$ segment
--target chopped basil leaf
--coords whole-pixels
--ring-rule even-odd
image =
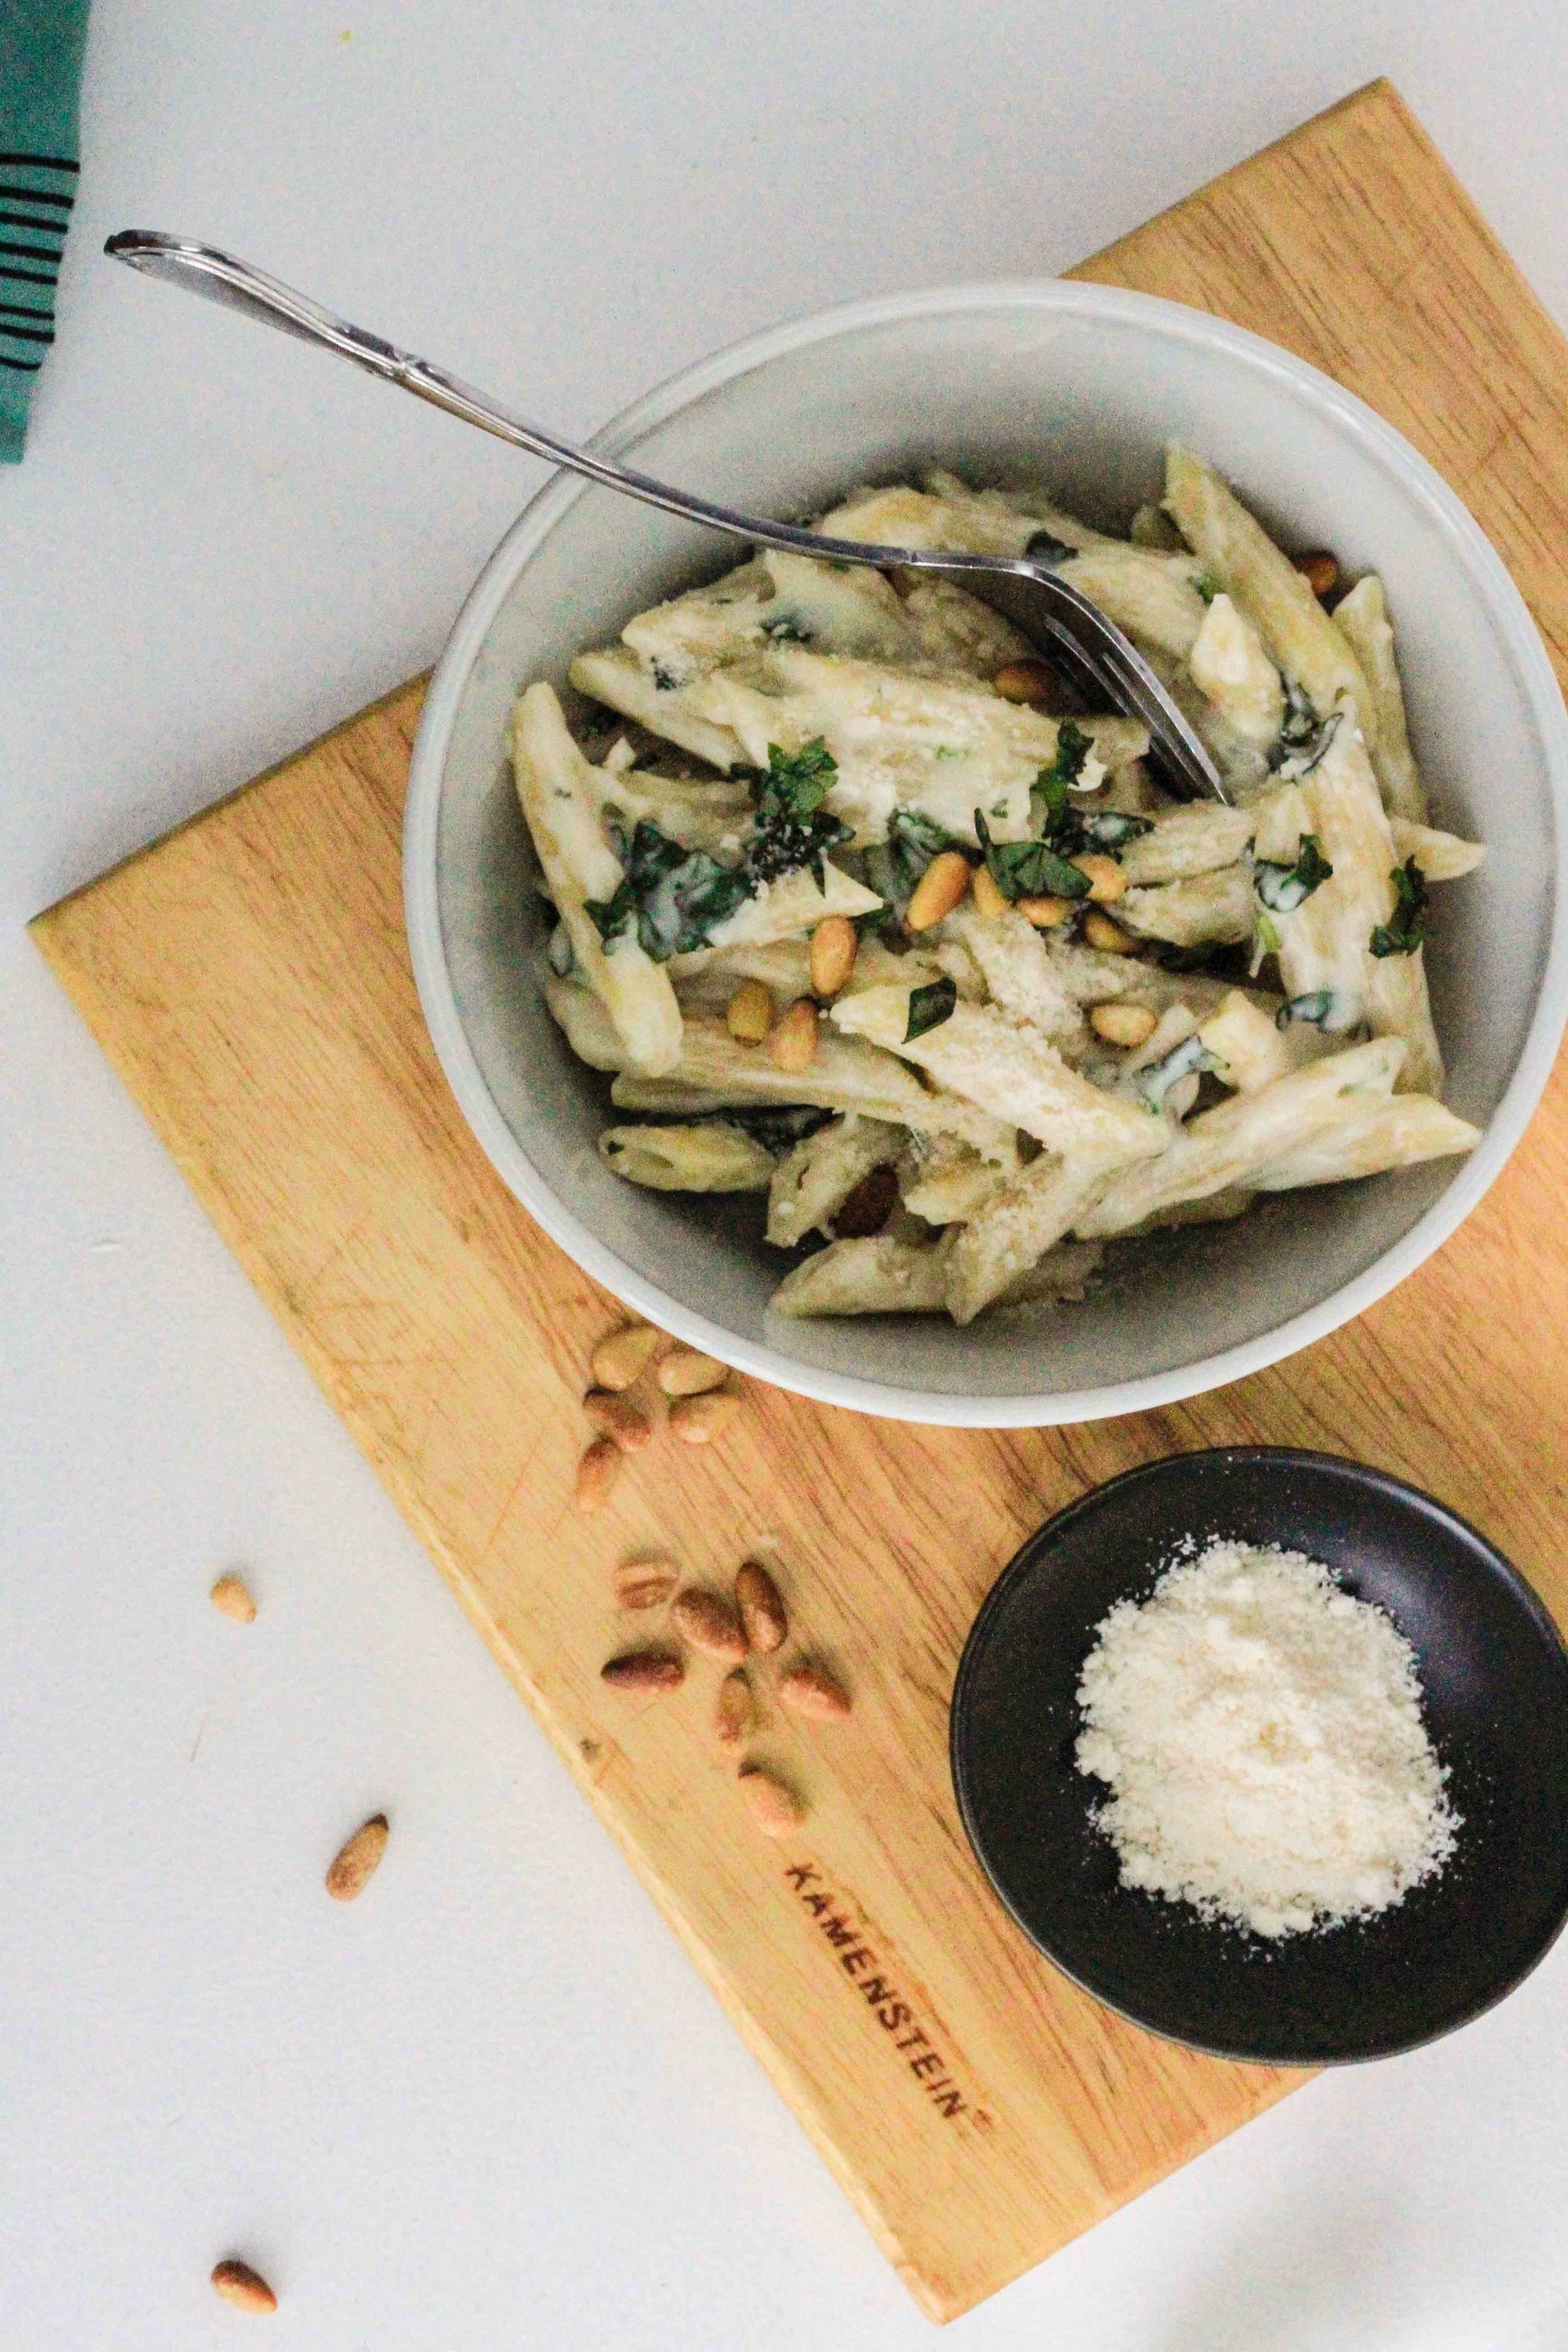
[[[797,616],[786,614],[763,625],[763,634],[772,642],[784,643],[810,644],[813,640],[813,634]]]
[[[1153,830],[1153,819],[1122,812],[1107,810],[1081,816],[1079,820],[1086,841],[1097,849],[1114,851]]]
[[[637,824],[629,844],[619,842],[625,877],[609,901],[586,901],[585,909],[608,950],[622,937],[634,937],[653,961],[660,961],[704,945],[710,933],[751,895],[754,886],[746,867],[726,867],[706,851],[690,851],[666,837],[650,820]]]
[[[755,813],[755,834],[741,864],[726,866],[705,850],[690,850],[667,837],[649,819],[639,822],[628,844],[618,832],[612,835],[625,872],[612,898],[585,904],[607,950],[623,937],[632,937],[658,962],[699,948],[762,885],[805,867],[813,872],[819,890],[825,889],[825,852],[851,837],[850,829],[821,808],[837,769],[820,737],[792,756],[770,745],[768,771],[740,771],[752,778]]]
[[[1292,866],[1271,860],[1258,860],[1255,866],[1255,889],[1262,905],[1278,912],[1295,911],[1334,871],[1333,866],[1322,856],[1317,835],[1309,833],[1300,835],[1297,858]]]
[[[1161,1108],[1172,1088],[1185,1076],[1218,1068],[1218,1061],[1195,1034],[1182,1041],[1161,1059],[1132,1073],[1129,1083],[1131,1088],[1155,1109]]]
[[[1027,557],[1045,562],[1056,563],[1069,558],[1078,551],[1047,530],[1042,529],[1032,535],[1026,542],[1024,552]]]
[[[1197,575],[1194,583],[1200,597],[1205,605],[1212,604],[1220,591],[1220,583],[1214,574],[1205,571]]]
[[[977,836],[984,851],[986,867],[1004,896],[1010,900],[1047,894],[1075,899],[1089,895],[1091,877],[1054,851],[1045,841],[1033,839],[1002,844],[993,842],[983,811],[975,810],[974,818]]]
[[[657,690],[663,692],[678,691],[682,682],[676,671],[656,658],[651,666],[654,683]]]
[[[1313,1024],[1327,1034],[1342,1034],[1356,1026],[1363,1016],[1363,1008],[1358,999],[1345,991],[1325,988],[1289,998],[1276,1014],[1276,1026],[1283,1031],[1298,1021]]]
[[[1414,856],[1402,866],[1393,870],[1390,877],[1396,894],[1395,908],[1388,923],[1375,926],[1370,935],[1370,953],[1378,958],[1415,952],[1425,940],[1427,894],[1425,879]]]
[[[825,852],[850,839],[852,829],[823,811],[823,803],[837,777],[837,764],[820,735],[791,755],[770,744],[768,771],[747,771],[752,782],[757,833],[745,860],[752,887],[804,867],[812,870],[819,889],[825,888]]]
[[[1314,707],[1304,689],[1295,680],[1283,680],[1287,709],[1279,735],[1266,755],[1269,768],[1293,781],[1310,772],[1321,761],[1337,731],[1341,714],[1336,710],[1320,723]]]
[[[738,1126],[765,1149],[778,1154],[827,1124],[837,1115],[829,1109],[802,1106],[766,1106],[755,1108],[733,1108],[714,1116],[718,1122]]]
[[[951,1019],[957,999],[956,982],[950,977],[944,976],[933,982],[912,990],[910,997],[905,1042],[912,1042]]]

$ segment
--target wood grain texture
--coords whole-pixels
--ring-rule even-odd
[[[1036,1955],[988,1895],[961,1835],[946,1770],[947,1702],[963,1640],[984,1592],[1026,1532],[1095,1481],[1175,1449],[1252,1440],[1345,1450],[1416,1480],[1482,1526],[1568,1617],[1568,1571],[1561,1549],[1568,1439],[1556,1342],[1568,1306],[1568,1112],[1562,1069],[1521,1149],[1465,1229],[1394,1297],[1273,1371],[1166,1412],[1052,1432],[947,1432],[864,1420],[751,1384],[734,1431],[709,1452],[658,1441],[627,1465],[608,1508],[588,1520],[569,1508],[591,1349],[620,1310],[531,1225],[482,1157],[450,1102],[424,1030],[405,952],[398,864],[401,802],[420,688],[413,685],[37,920],[37,941],[444,1574],[925,2310],[957,2315],[1283,2094],[1300,2077],[1205,2060],[1141,2034],[1079,1994]],[[1456,485],[1510,563],[1560,661],[1568,660],[1568,584],[1555,557],[1568,508],[1568,352],[1392,89],[1376,84],[1085,266],[1080,274],[1200,303],[1304,353],[1389,415]],[[802,1727],[766,1698],[755,1754],[808,1800],[803,1833],[776,1846],[752,1829],[710,1725],[721,1666],[700,1660],[673,1696],[606,1691],[597,1668],[649,1623],[616,1611],[612,1570],[648,1549],[672,1550],[694,1578],[725,1587],[748,1553],[773,1566],[796,1638],[855,1691],[848,1722]]]

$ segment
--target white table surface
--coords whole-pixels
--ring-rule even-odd
[[[1568,50],[1553,0],[1123,1],[1114,11],[951,0],[788,0],[785,5],[275,0],[246,11],[177,0],[102,0],[88,58],[82,194],[26,464],[0,477],[0,1479],[5,1690],[0,1743],[0,2341],[9,2352],[185,2352],[247,2334],[205,2284],[218,2255],[248,2252],[283,2297],[267,2341],[323,2352],[495,2352],[514,2347],[892,2352],[930,2340],[922,2320],[609,1843],[23,938],[27,915],[431,660],[474,572],[539,477],[531,465],[313,354],[115,270],[98,249],[118,226],[169,226],[228,245],[568,428],[588,429],[672,368],[769,320],[862,292],[1065,267],[1380,70],[1391,72],[1557,317],[1568,321]],[[1568,1947],[1499,2011],[1424,2054],[1318,2082],[957,2325],[963,2346],[1157,2352],[1357,2347],[1560,2352],[1568,2342]],[[324,1901],[320,1874],[342,1833],[380,1805],[396,1818],[382,1876],[352,1910]],[[262,1615],[244,1631],[209,1611],[206,1586],[231,1564],[253,1580]]]

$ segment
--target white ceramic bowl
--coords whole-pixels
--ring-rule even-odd
[[[761,1244],[756,1203],[639,1192],[605,1171],[595,1150],[605,1086],[569,1054],[527,974],[542,912],[523,881],[523,833],[503,749],[512,696],[533,677],[563,681],[569,659],[659,596],[736,561],[734,545],[563,474],[548,484],[504,540],[469,596],[434,677],[415,752],[405,829],[405,897],[414,968],[436,1048],[464,1115],[507,1184],[559,1244],[635,1310],[747,1371],[829,1402],[940,1424],[1065,1423],[1155,1406],[1251,1373],[1323,1336],[1404,1278],[1452,1232],[1498,1174],[1541,1096],[1568,1011],[1568,951],[1562,920],[1568,810],[1568,720],[1537,633],[1504,568],[1457,498],[1400,436],[1342,388],[1281,351],[1203,314],[1135,294],[1058,281],[968,288],[858,303],[755,337],[678,375],[605,429],[596,445],[662,478],[757,512],[797,513],[935,461],[984,482],[1047,478],[1069,508],[1115,525],[1157,488],[1163,444],[1173,433],[1211,457],[1289,545],[1331,545],[1352,573],[1379,568],[1397,622],[1415,740],[1439,821],[1489,844],[1479,873],[1441,890],[1428,964],[1454,1108],[1487,1129],[1471,1158],[1268,1201],[1235,1224],[1194,1229],[1109,1261],[1110,1277],[1080,1306],[956,1329],[936,1317],[792,1322],[766,1311],[783,1262]]]

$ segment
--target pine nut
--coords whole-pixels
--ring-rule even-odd
[[[1028,703],[1047,699],[1055,684],[1051,674],[1041,662],[1027,660],[1019,660],[1004,664],[993,676],[992,684],[996,693],[1004,698],[1015,703]]]
[[[767,1038],[774,1024],[774,1009],[771,994],[765,984],[754,980],[741,982],[730,999],[726,1013],[726,1024],[730,1034],[738,1042],[750,1045],[760,1044]]]
[[[731,1391],[721,1390],[675,1401],[669,1413],[669,1432],[679,1441],[691,1445],[707,1444],[721,1434],[738,1412],[741,1398]]]
[[[660,1607],[673,1596],[679,1579],[673,1564],[663,1557],[650,1557],[624,1563],[616,1570],[613,1580],[615,1596],[622,1609],[640,1612]]]
[[[743,1564],[736,1575],[735,1591],[742,1623],[752,1648],[760,1654],[768,1654],[782,1646],[788,1634],[788,1624],[784,1604],[774,1580],[761,1563],[751,1559]]]
[[[1076,856],[1070,861],[1089,878],[1090,887],[1088,896],[1092,904],[1110,904],[1120,898],[1128,887],[1121,866],[1115,858],[1101,853],[1091,852]]]
[[[620,1473],[624,1458],[621,1449],[609,1437],[599,1437],[588,1447],[582,1456],[578,1466],[574,1494],[574,1508],[585,1515],[595,1514],[604,1507]]]
[[[1135,952],[1140,943],[1137,939],[1124,930],[1099,909],[1091,908],[1085,918],[1083,937],[1088,944],[1104,952],[1125,955]]]
[[[584,1401],[585,1416],[601,1436],[611,1440],[624,1453],[630,1454],[641,1450],[653,1436],[652,1425],[646,1413],[622,1394],[606,1391],[591,1391]]]
[[[255,1621],[258,1612],[255,1600],[242,1579],[230,1572],[220,1577],[212,1587],[209,1597],[212,1606],[219,1612],[238,1622],[249,1623]]]
[[[976,911],[986,919],[996,919],[1009,910],[1011,903],[999,887],[987,866],[982,865],[973,871],[973,892]]]
[[[793,1002],[771,1033],[769,1049],[775,1066],[788,1074],[801,1075],[808,1068],[816,1052],[819,1022],[817,1009],[811,998],[805,996]]]
[[[330,1866],[325,1878],[326,1891],[336,1900],[346,1901],[357,1898],[379,1866],[388,1840],[389,1827],[386,1815],[378,1813],[364,1822],[344,1844]]]
[[[277,2295],[261,2275],[242,2261],[232,2258],[217,2263],[211,2274],[211,2284],[217,2295],[236,2307],[258,2315],[273,2313],[278,2307]]]
[[[754,1696],[745,1673],[737,1667],[727,1675],[720,1687],[715,1715],[715,1732],[721,1747],[731,1752],[742,1747],[757,1725],[758,1712]]]
[[[817,924],[811,934],[809,965],[812,991],[820,999],[831,999],[842,990],[852,972],[858,952],[858,940],[853,923],[845,916],[829,916]]]
[[[783,1676],[777,1688],[780,1703],[797,1715],[818,1720],[838,1720],[849,1716],[853,1705],[847,1691],[822,1668],[803,1664]]]
[[[739,1783],[742,1798],[757,1827],[767,1836],[778,1838],[788,1836],[800,1828],[805,1818],[805,1807],[793,1790],[773,1776],[754,1766],[742,1771]]]
[[[1052,895],[1039,895],[1019,898],[1016,903],[1016,909],[1035,928],[1044,929],[1057,928],[1068,919],[1077,902]]]
[[[700,1394],[721,1385],[727,1374],[727,1367],[717,1359],[687,1346],[677,1346],[660,1362],[657,1374],[658,1384],[667,1396],[679,1397]]]
[[[600,1670],[601,1679],[608,1685],[620,1689],[661,1692],[678,1688],[685,1678],[684,1662],[678,1656],[654,1650],[623,1654],[606,1661]]]
[[[955,849],[940,852],[927,866],[913,892],[905,915],[905,926],[911,933],[929,929],[954,910],[969,889],[972,871],[970,861]]]
[[[653,1326],[643,1324],[624,1325],[599,1341],[592,1352],[591,1367],[595,1383],[600,1389],[617,1391],[631,1387],[644,1371],[664,1336]]]
[[[1321,599],[1331,595],[1339,583],[1340,570],[1336,558],[1327,551],[1313,551],[1294,559],[1294,567],[1307,581],[1314,594]]]
[[[679,1593],[671,1613],[678,1628],[693,1647],[708,1655],[736,1665],[747,1655],[748,1643],[737,1611],[730,1600],[696,1587]]]
[[[1121,1046],[1135,1047],[1146,1042],[1157,1024],[1157,1016],[1149,1007],[1125,1003],[1112,1003],[1092,1007],[1088,1016],[1090,1026],[1097,1034],[1108,1042]]]

